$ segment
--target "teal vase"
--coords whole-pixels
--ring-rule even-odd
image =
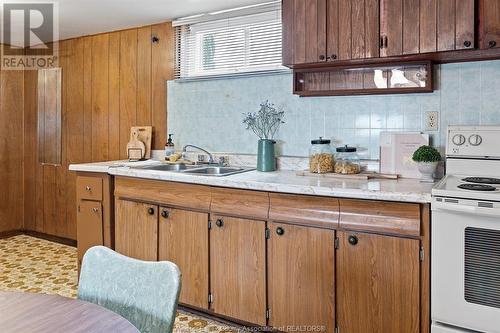
[[[262,139],[258,142],[257,171],[265,172],[269,172],[276,171],[276,167],[275,146],[276,142],[273,140],[266,139]]]

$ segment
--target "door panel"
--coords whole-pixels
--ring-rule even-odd
[[[481,47],[484,49],[500,47],[500,1],[496,0],[482,0],[481,5],[481,16],[483,28],[483,34],[482,38]]]
[[[435,52],[437,48],[437,0],[420,0],[420,48],[419,53],[426,53]]]
[[[335,231],[273,223],[269,223],[271,236],[268,242],[268,297],[271,314],[268,326],[277,327],[308,327],[321,326],[323,332],[333,332],[335,328],[335,271],[334,241]]]
[[[217,313],[253,324],[266,325],[266,272],[265,243],[265,222],[218,216],[212,216],[211,220],[215,222],[210,233],[210,265],[211,291],[214,298],[210,308]]]
[[[475,19],[475,4],[474,0],[457,0],[456,3],[456,50],[465,49],[471,49],[475,47],[474,43]]]
[[[176,264],[179,268],[182,274],[182,288],[179,301],[184,304],[206,309],[208,308],[209,280],[208,282],[209,272],[208,266],[209,262],[208,253],[209,249],[208,242],[208,214],[175,209],[161,208],[160,212],[159,235],[159,261],[170,261]]]
[[[339,327],[341,332],[351,332],[418,333],[420,329],[420,277],[419,240],[355,233],[340,232],[338,236],[340,240],[340,244],[337,254],[337,284],[338,318]]]
[[[115,247],[117,252],[133,258],[149,261],[158,261],[158,208],[157,206],[124,200],[116,200],[115,229]]]
[[[380,35],[384,45],[380,51],[382,57],[387,57],[400,55],[402,54],[403,32],[403,5],[402,0],[381,0],[380,5],[381,10],[380,31]]]
[[[101,202],[89,201],[81,201],[78,206],[77,219],[77,230],[78,252],[78,262],[80,263],[86,251],[93,246],[103,245],[103,219]]]

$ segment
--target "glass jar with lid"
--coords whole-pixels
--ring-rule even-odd
[[[333,150],[331,146],[331,140],[326,140],[321,137],[317,140],[312,140],[309,155],[309,171],[312,173],[316,173],[320,174],[333,172],[334,170],[335,159]]]
[[[357,148],[351,147],[347,146],[337,148],[336,161],[334,171],[338,174],[359,174],[361,171],[360,159],[357,153]]]

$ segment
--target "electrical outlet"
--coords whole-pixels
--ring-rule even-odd
[[[437,111],[429,111],[425,113],[425,127],[426,131],[438,131],[439,129],[439,115]]]

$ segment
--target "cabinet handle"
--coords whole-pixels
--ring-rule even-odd
[[[150,215],[154,215],[155,213],[155,212],[154,208],[149,208],[148,211],[149,216]]]
[[[99,209],[97,208],[92,208],[92,212],[97,213],[99,212]]]
[[[323,61],[326,59],[325,55],[320,55],[319,58],[322,62]]]
[[[353,245],[351,246],[355,246],[357,245],[359,240],[358,239],[356,236],[349,236],[348,240],[349,244]]]
[[[388,48],[388,37],[386,36],[384,36],[384,48]]]
[[[388,47],[388,37],[386,36],[381,36],[380,41],[380,48],[383,49]]]
[[[223,220],[222,219],[218,219],[216,222],[216,226],[220,228],[222,228],[224,224]]]
[[[492,40],[490,42],[489,40],[489,44],[488,42],[490,48],[492,48],[496,47],[497,43],[496,41]]]
[[[468,40],[464,42],[464,46],[468,48],[469,46],[470,48],[472,44],[470,40],[469,42]]]
[[[86,188],[86,191],[90,192],[91,191],[91,187],[90,186],[86,186],[85,190]]]
[[[276,230],[276,234],[280,236],[283,236],[285,234],[285,230],[281,227],[278,227]]]
[[[164,210],[161,212],[161,216],[166,219],[168,219],[170,214],[168,210]]]

